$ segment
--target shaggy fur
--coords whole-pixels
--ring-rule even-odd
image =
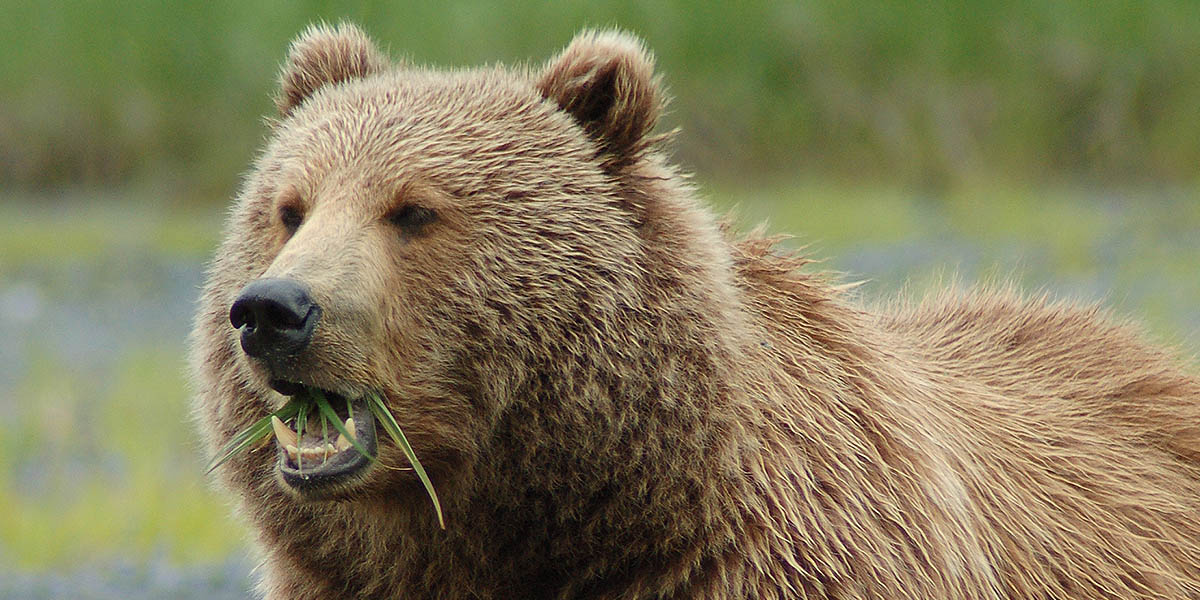
[[[663,105],[650,59],[636,41],[617,33],[585,33],[541,70],[495,68],[447,72],[389,65],[359,31],[312,28],[295,43],[283,73],[279,122],[237,200],[206,285],[195,329],[196,414],[210,451],[285,401],[267,387],[267,368],[242,353],[227,314],[241,287],[260,276],[304,281],[324,311],[311,347],[284,369],[293,378],[350,395],[380,390],[430,472],[446,510],[442,531],[420,484],[395,446],[381,439],[381,463],[332,501],[301,501],[277,479],[273,447],[243,453],[218,471],[256,535],[263,559],[261,590],[267,598],[624,598],[1200,598],[1200,381],[1132,331],[1092,310],[994,291],[946,293],[914,306],[873,311],[855,305],[824,278],[799,272],[802,260],[779,255],[764,238],[730,239],[648,137]],[[419,228],[397,227],[389,217],[410,204],[434,211],[437,219]],[[280,221],[280,210],[304,216],[294,234]]]

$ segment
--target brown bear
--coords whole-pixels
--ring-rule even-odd
[[[312,27],[294,43],[282,73],[278,119],[236,202],[204,291],[193,338],[197,418],[210,452],[302,391],[324,390],[375,459],[349,449],[311,460],[304,472],[279,441],[255,447],[217,469],[262,550],[261,592],[272,599],[399,598],[1200,598],[1200,382],[1168,354],[1093,308],[1024,298],[1005,290],[947,292],[916,304],[871,309],[756,234],[739,240],[702,206],[683,174],[667,163],[656,126],[664,99],[649,56],[637,40],[616,32],[585,32],[542,68],[435,70],[391,63],[356,27]],[[399,446],[382,434],[362,398],[380,393],[427,469],[443,505],[444,529]]]

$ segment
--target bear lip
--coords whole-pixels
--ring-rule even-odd
[[[283,484],[304,498],[316,500],[323,499],[360,481],[377,455],[377,439],[375,418],[362,399],[353,399],[348,402],[344,396],[321,389],[334,407],[348,406],[354,425],[354,437],[367,453],[366,457],[353,446],[333,452],[309,462],[302,452],[297,462],[282,442],[276,434],[277,459],[276,469]],[[298,383],[274,380],[270,386],[281,393],[288,391],[293,395],[304,391],[308,387]],[[313,450],[313,441],[319,448],[323,442],[318,431],[306,430],[304,437],[297,445],[302,449]],[[286,424],[281,426],[295,434],[294,429]],[[335,431],[333,437],[341,437]]]
[[[269,381],[270,387],[277,392],[285,396],[293,396],[300,393],[304,390],[305,386],[302,384],[281,379],[274,378]]]

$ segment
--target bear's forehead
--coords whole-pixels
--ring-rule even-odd
[[[409,160],[458,158],[468,163],[491,160],[498,154],[511,155],[514,148],[523,148],[522,160],[552,157],[579,147],[570,119],[537,93],[527,76],[503,70],[481,70],[456,72],[399,70],[356,81],[347,82],[320,90],[277,127],[271,154],[284,162],[302,161],[310,169],[323,162],[363,161],[391,164],[399,160]]]
[[[286,123],[286,128],[308,138],[307,142],[364,143],[416,140],[429,145],[441,141],[517,134],[529,130],[544,130],[549,126],[566,124],[548,116],[553,109],[533,88],[528,80],[500,71],[468,71],[449,73],[394,71],[358,81],[350,81],[321,90],[302,106]]]
[[[442,182],[464,191],[495,186],[497,182],[528,179],[532,172],[548,176],[564,169],[562,181],[576,181],[585,176],[578,164],[595,158],[595,151],[572,119],[538,93],[526,75],[497,69],[453,72],[398,70],[321,89],[278,125],[263,165],[300,188],[318,188],[348,176],[361,181],[400,181],[413,175]]]

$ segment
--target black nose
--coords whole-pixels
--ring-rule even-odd
[[[245,286],[230,309],[230,319],[232,326],[241,330],[241,346],[248,355],[261,358],[280,358],[295,355],[306,347],[311,340],[320,312],[319,306],[313,302],[307,290],[302,284],[289,279],[263,278],[252,282]]]

